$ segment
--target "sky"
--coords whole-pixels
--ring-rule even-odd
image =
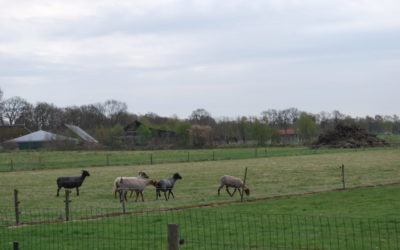
[[[292,107],[312,113],[337,110],[345,114],[357,117],[376,114],[385,115],[400,114],[400,0],[197,0],[146,0],[0,0],[0,86],[6,99],[17,95],[31,103],[46,102],[61,107],[87,105],[113,99],[126,103],[130,112],[137,114],[152,112],[162,116],[177,116],[185,119],[195,110],[201,108],[207,110],[214,117],[258,116],[263,111],[270,109],[280,110]]]

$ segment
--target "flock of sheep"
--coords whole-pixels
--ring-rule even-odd
[[[175,197],[172,191],[176,181],[182,179],[182,177],[179,173],[175,173],[171,178],[162,179],[158,181],[150,179],[146,172],[140,171],[138,176],[134,177],[117,177],[113,184],[114,195],[116,199],[118,193],[119,195],[120,201],[127,201],[127,193],[131,191],[130,197],[132,197],[134,191],[136,195],[136,201],[141,195],[142,201],[144,201],[143,192],[147,185],[153,185],[156,189],[156,199],[160,198],[163,191],[166,202],[168,201],[171,194],[174,199]],[[247,196],[250,195],[250,191],[248,187],[246,187],[241,179],[233,176],[225,175],[220,178],[220,185],[218,189],[218,195],[220,195],[220,190],[225,186],[227,193],[232,197],[237,190],[242,196],[244,192]],[[57,196],[59,196],[59,192],[61,188],[71,189],[76,188],[77,192],[77,196],[79,196],[79,189],[86,177],[90,176],[89,172],[83,169],[81,176],[59,177],[57,179]],[[229,187],[234,188],[234,190],[231,194]]]

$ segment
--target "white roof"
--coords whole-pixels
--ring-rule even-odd
[[[91,136],[86,132],[79,127],[74,125],[65,124],[66,128],[67,127],[76,134],[84,140],[88,142],[94,143],[98,143],[98,141]]]
[[[69,140],[76,141],[76,139],[55,134],[41,130],[34,132],[17,138],[9,140],[8,142],[40,142],[45,141],[64,140]]]

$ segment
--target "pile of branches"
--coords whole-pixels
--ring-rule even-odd
[[[390,144],[384,140],[378,138],[374,135],[368,134],[365,129],[360,128],[358,125],[354,124],[350,125],[338,123],[333,129],[329,129],[323,133],[319,136],[316,142],[311,145],[312,148],[350,148],[373,147],[381,147],[390,146]]]

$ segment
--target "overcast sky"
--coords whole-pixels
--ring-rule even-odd
[[[34,104],[40,101],[51,103],[59,107],[97,103],[112,99],[125,102],[130,112],[138,114],[153,112],[162,116],[176,115],[181,118],[187,118],[194,109],[205,108],[214,117],[246,115],[258,115],[266,109],[283,109],[291,107],[314,113],[337,110],[352,116],[400,114],[400,0],[390,0],[198,0],[164,0],[0,0],[0,87],[4,93],[4,98],[19,96]]]

